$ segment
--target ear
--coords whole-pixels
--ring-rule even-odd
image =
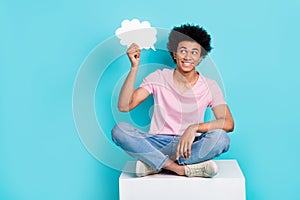
[[[177,56],[175,52],[172,52],[173,58],[174,59],[176,60],[177,58]]]

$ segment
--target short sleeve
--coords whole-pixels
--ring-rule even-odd
[[[155,84],[156,86],[158,82],[159,84],[160,76],[160,70],[157,70],[155,71],[150,74],[145,78],[143,80],[139,87],[141,87],[145,89],[151,94],[153,94],[155,91]]]
[[[207,81],[209,89],[211,96],[211,101],[209,102],[209,106],[213,108],[214,107],[218,105],[225,104],[226,104],[223,93],[222,92],[222,91],[216,81],[212,80],[209,80]]]

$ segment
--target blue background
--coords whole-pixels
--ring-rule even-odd
[[[300,199],[300,194],[297,187],[300,177],[298,171],[300,167],[298,159],[300,133],[298,129],[300,110],[298,104],[300,100],[299,88],[300,84],[299,69],[300,2],[296,0],[279,1],[265,0],[255,0],[247,2],[229,0],[203,1],[118,1],[102,1],[90,0],[86,1],[56,0],[46,1],[30,0],[24,1],[0,0],[0,165],[0,199],[28,200],[45,199],[82,199],[86,200],[99,199],[118,200],[118,179],[120,172],[104,165],[88,153],[78,137],[72,114],[72,92],[77,73],[84,59],[95,46],[112,36],[123,20],[136,18],[149,21],[155,27],[171,28],[182,23],[191,22],[203,25],[212,36],[212,44],[214,48],[211,55],[222,76],[228,102],[236,122],[235,134],[231,134],[232,144],[230,151],[221,158],[233,158],[238,160],[246,178],[247,199]],[[123,66],[129,65],[128,61]]]

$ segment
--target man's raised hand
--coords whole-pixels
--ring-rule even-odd
[[[131,63],[131,67],[133,68],[137,68],[139,66],[140,58],[140,51],[141,51],[138,45],[134,43],[132,43],[127,50],[127,52],[126,52],[129,58]]]

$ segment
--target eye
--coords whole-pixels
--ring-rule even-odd
[[[181,52],[179,53],[185,54],[186,52],[187,51],[183,49],[179,51]]]
[[[193,56],[194,55],[197,55],[199,53],[196,51],[192,51]]]

